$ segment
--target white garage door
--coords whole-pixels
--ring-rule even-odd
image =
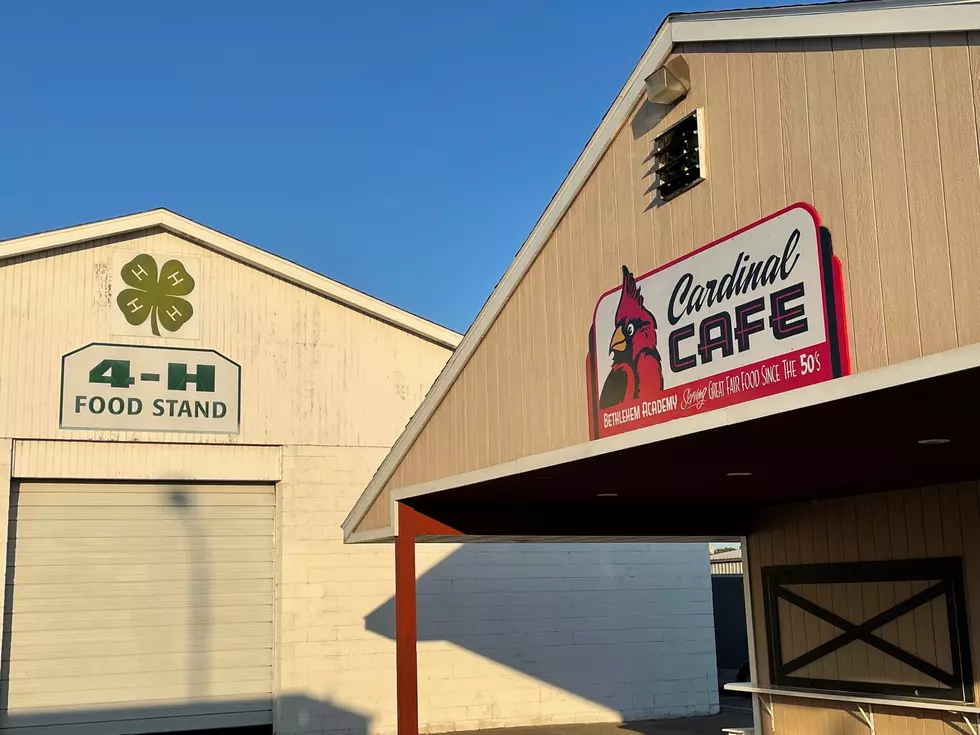
[[[273,644],[274,491],[271,486],[21,483],[11,496],[0,700],[0,732],[38,735],[140,733],[271,723]]]

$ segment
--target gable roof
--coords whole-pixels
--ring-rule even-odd
[[[422,403],[342,525],[346,540],[357,541],[350,537],[442,401],[523,278],[645,92],[645,79],[665,62],[677,43],[792,39],[968,31],[980,29],[980,0],[852,0],[842,2],[668,15],[562,183]],[[361,539],[365,541],[390,537],[390,531],[365,532]]]
[[[341,304],[451,350],[457,346],[461,338],[456,332],[410,313],[282,258],[163,208],[152,210],[65,228],[0,241],[0,261],[9,258],[77,244],[96,239],[111,237],[149,228],[157,227]]]

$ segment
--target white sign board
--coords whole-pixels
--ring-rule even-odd
[[[848,342],[841,332],[844,316],[838,265],[822,240],[817,212],[801,202],[637,278],[623,265],[623,284],[601,295],[594,312],[589,398],[593,438],[599,438],[821,382],[849,373],[849,362],[840,347]]]
[[[238,364],[212,350],[153,347],[95,343],[68,354],[62,357],[60,428],[105,430],[237,434],[240,429],[241,370]]]

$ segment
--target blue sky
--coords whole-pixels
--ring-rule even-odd
[[[466,329],[560,183],[667,12],[739,5],[707,1],[502,0],[495,2],[218,2],[22,2],[0,9],[0,239],[163,206],[457,330]]]

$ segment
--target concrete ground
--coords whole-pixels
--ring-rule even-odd
[[[721,735],[722,728],[752,726],[751,701],[746,697],[729,694],[720,697],[722,711],[719,715],[665,720],[642,721],[626,723],[604,723],[579,725],[539,726],[478,731],[471,733],[455,733],[455,735]],[[182,735],[268,735],[272,731],[267,727],[187,732]]]
[[[625,723],[606,723],[579,725],[540,726],[478,731],[474,733],[456,733],[456,735],[660,735],[721,735],[722,728],[741,727],[751,727],[752,720],[750,699],[724,694],[721,698],[722,709],[721,714],[707,717],[695,717],[667,720],[656,720]]]

